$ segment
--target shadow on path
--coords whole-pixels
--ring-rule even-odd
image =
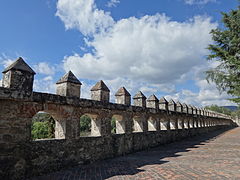
[[[170,162],[171,160],[176,161],[176,157],[182,156],[182,153],[193,151],[195,149],[203,147],[217,138],[227,133],[230,129],[224,129],[211,132],[204,135],[187,138],[180,141],[176,142],[170,144],[162,145],[158,147],[143,151],[111,159],[96,162],[92,164],[78,166],[74,168],[67,170],[49,174],[45,176],[40,177],[36,177],[30,180],[55,180],[70,179],[68,180],[77,179],[96,180],[112,178],[115,179],[146,179],[146,176],[155,179],[168,179],[168,172],[163,170],[161,165]],[[186,178],[185,179],[189,178],[190,179],[195,177],[193,176],[189,177],[185,173]],[[181,162],[179,162],[179,167],[181,166]],[[181,172],[180,174],[185,172]],[[177,167],[176,170],[177,173]]]

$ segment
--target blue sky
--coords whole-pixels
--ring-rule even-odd
[[[206,49],[207,45],[212,42],[209,32],[212,28],[221,27],[221,11],[228,11],[237,7],[238,2],[234,0],[166,0],[162,1],[156,0],[73,0],[40,0],[36,1],[30,0],[2,0],[0,4],[0,20],[1,24],[0,37],[0,68],[3,69],[19,56],[22,56],[37,73],[33,90],[55,93],[55,83],[67,70],[72,70],[83,83],[82,92],[82,97],[89,98],[89,90],[98,80],[103,79],[110,88],[112,93],[112,101],[114,101],[114,94],[120,86],[125,86],[133,96],[139,89],[148,96],[154,93],[159,97],[163,96],[200,106],[213,104],[226,105],[232,104],[226,100],[229,96],[224,93],[220,95],[214,85],[206,82],[203,72],[217,64],[208,62],[204,58],[209,53]]]

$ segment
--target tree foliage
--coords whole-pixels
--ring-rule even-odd
[[[210,105],[212,106],[207,106],[204,108],[215,112],[217,112],[222,113],[227,115],[231,115],[232,113],[233,112],[229,109],[224,107],[222,107],[215,105]]]
[[[216,61],[220,64],[216,67],[207,71],[207,77],[208,81],[213,81],[217,86],[217,87],[221,92],[224,91],[233,96],[232,100],[237,103],[240,103],[240,6],[236,10],[232,10],[227,13],[222,12],[222,20],[224,27],[215,29],[211,31],[212,37],[214,41],[214,44],[209,45],[208,49],[209,49],[211,53],[208,57],[209,60]]]
[[[31,132],[32,138],[33,140],[38,139],[46,139],[54,138],[55,128],[55,122],[53,118],[52,118],[50,114],[44,113],[37,113],[33,118]]]
[[[85,115],[81,117],[80,120],[80,132],[90,132],[91,130],[91,118],[89,116]]]

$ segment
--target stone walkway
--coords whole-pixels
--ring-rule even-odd
[[[181,180],[198,179],[204,180],[209,179],[219,180],[230,179],[240,179],[240,127],[223,132],[219,131],[213,132],[205,136],[197,137],[151,149],[151,150],[140,152],[125,156],[103,161],[88,165],[81,166],[64,171],[54,173],[41,177],[33,178],[33,180],[99,180],[103,179],[122,180],[150,180],[154,179],[158,180],[173,179]]]

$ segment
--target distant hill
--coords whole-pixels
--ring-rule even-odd
[[[235,111],[239,108],[236,106],[220,106],[226,108],[232,111]]]

